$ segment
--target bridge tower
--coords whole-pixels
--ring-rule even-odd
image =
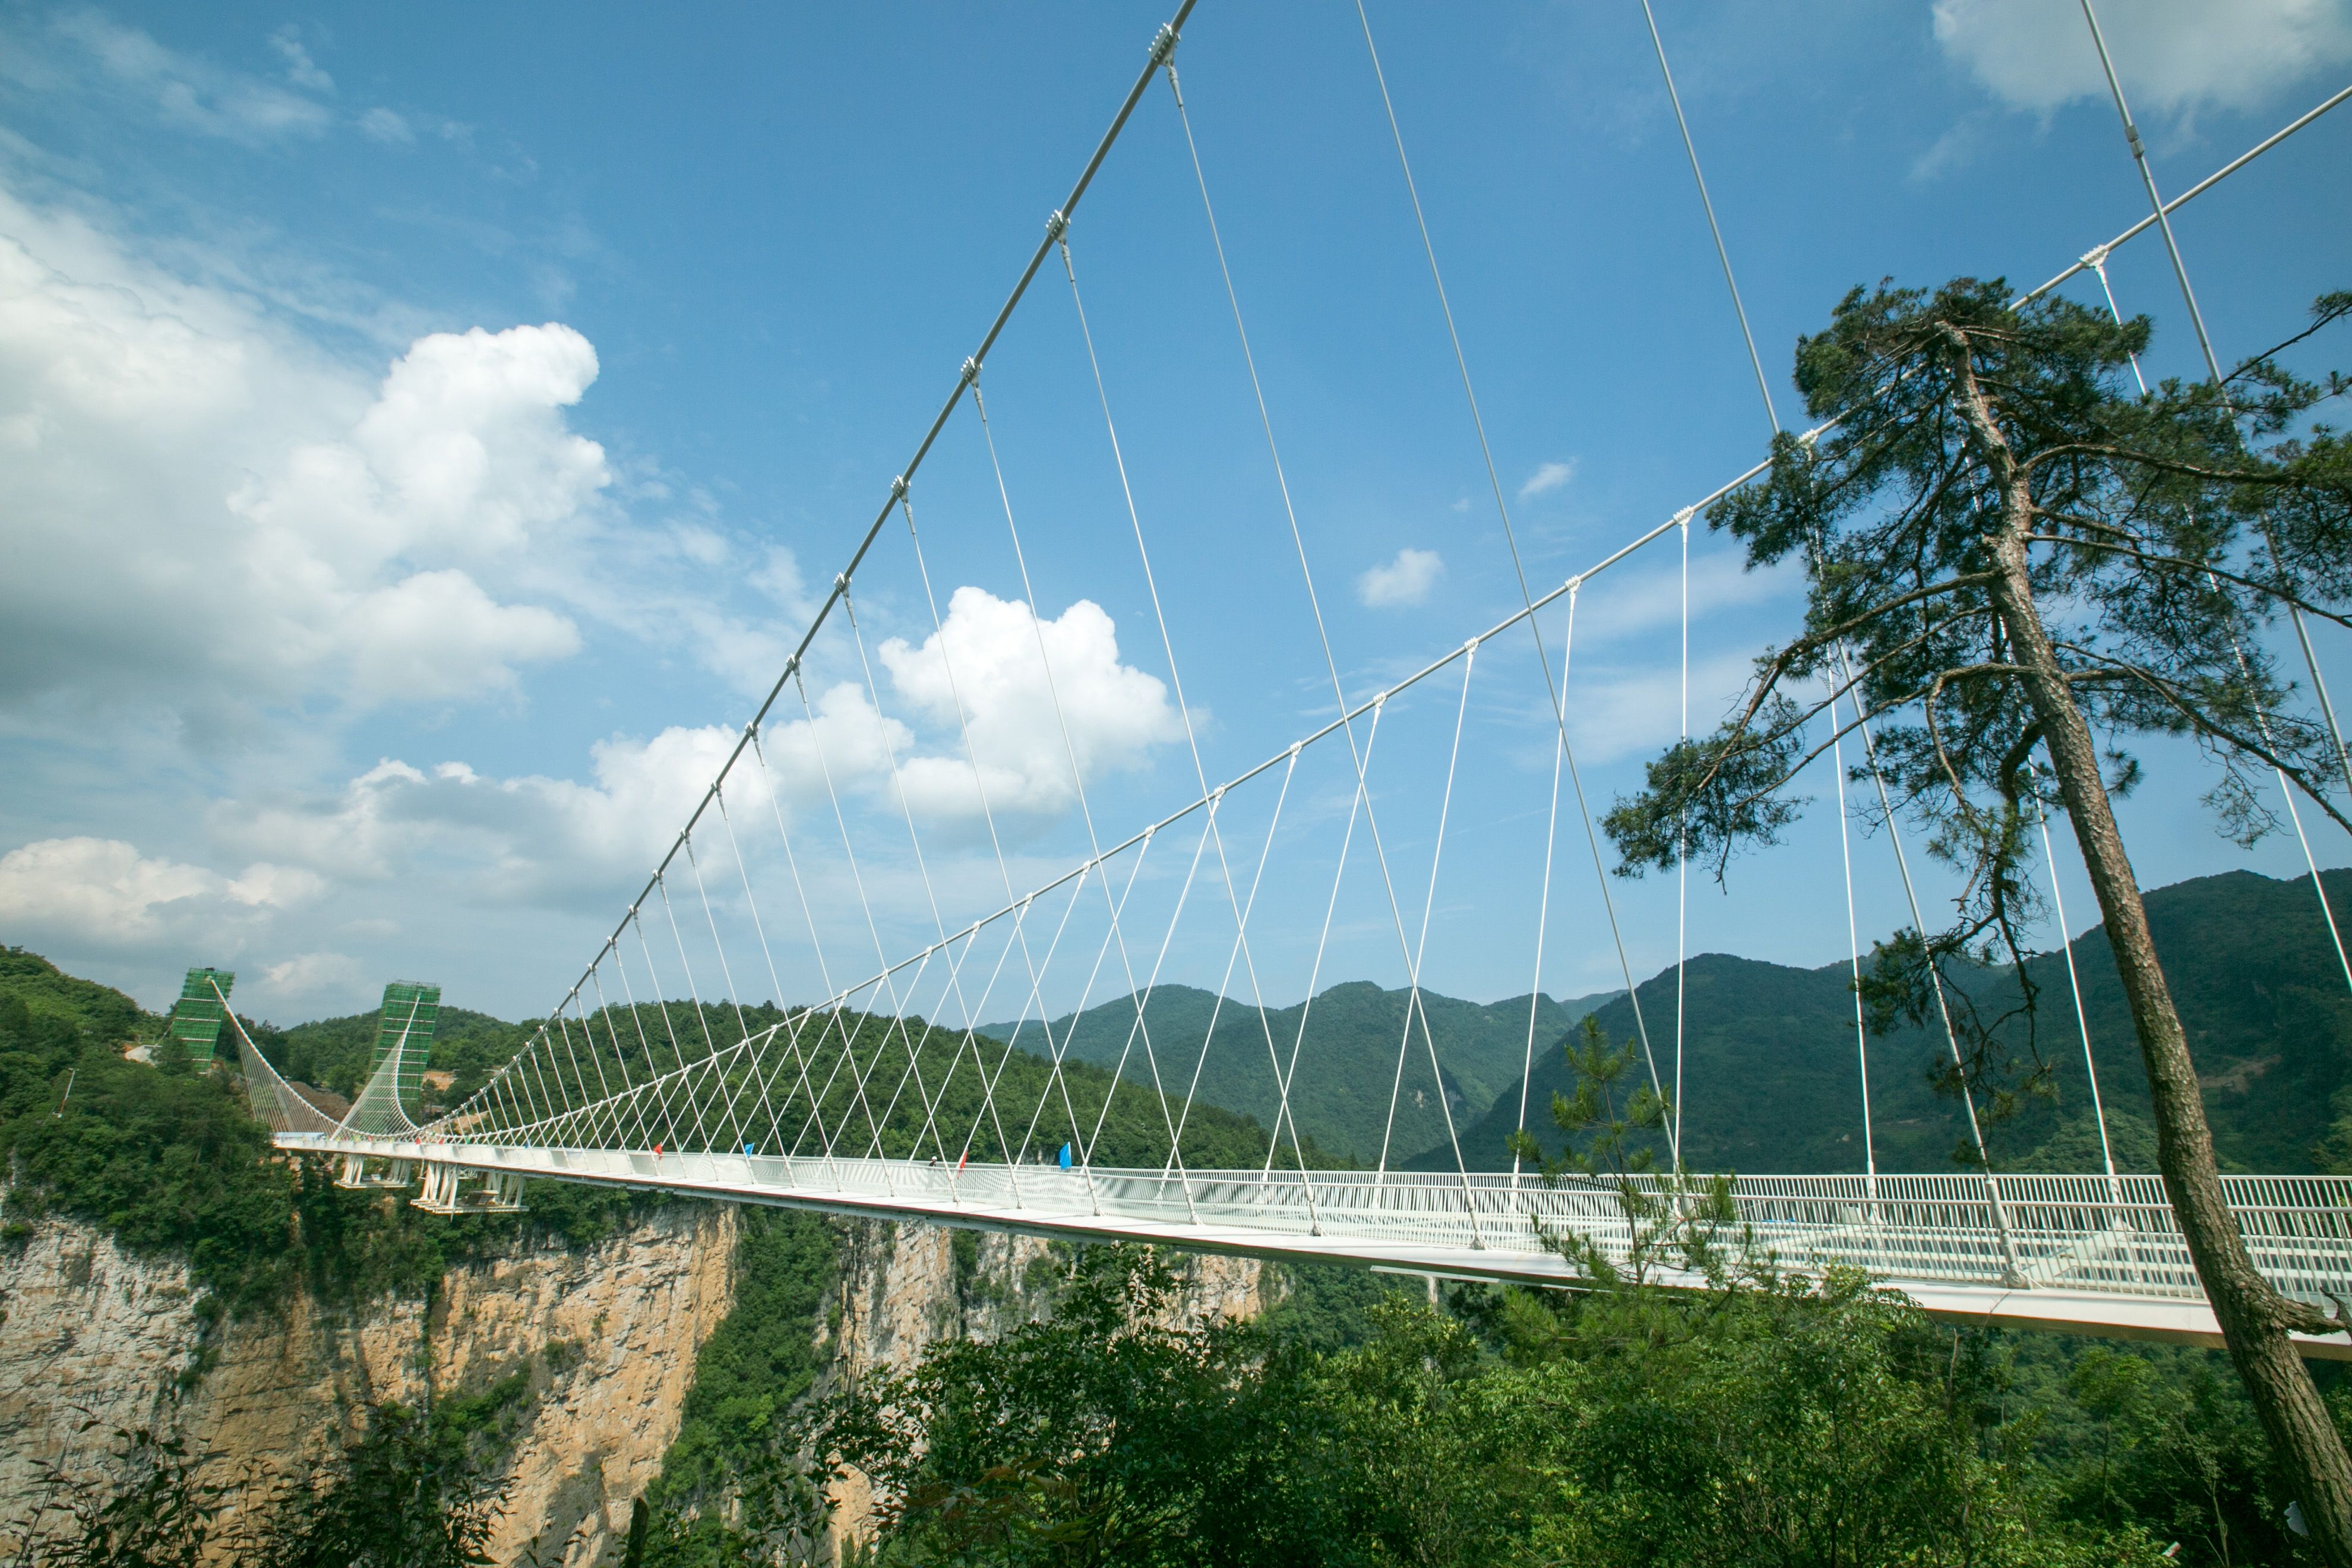
[[[167,1031],[169,1039],[186,1052],[190,1059],[201,1067],[212,1063],[226,1014],[226,997],[235,985],[235,973],[208,967],[194,967],[186,972],[183,993],[172,1010]]]

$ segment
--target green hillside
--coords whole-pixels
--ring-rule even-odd
[[[323,1088],[349,1099],[358,1094],[379,1028],[380,1009],[359,1015],[307,1022],[285,1029],[248,1026],[266,1058],[287,1078]],[[480,1085],[488,1073],[513,1055],[536,1026],[531,1022],[509,1023],[479,1012],[443,1005],[425,1070],[452,1075],[448,1087],[429,1087],[425,1100],[435,1105],[456,1105]]]
[[[2313,1169],[2315,1146],[2330,1131],[2332,1097],[2352,1087],[2352,1001],[2306,878],[2284,882],[2242,870],[2173,885],[2147,894],[2150,922],[2204,1081],[2207,1110],[2225,1163],[2281,1173]],[[1690,960],[1685,1071],[1684,1158],[1696,1168],[1755,1172],[1861,1170],[1863,1160],[1853,1003],[1844,963],[1809,971],[1710,953]],[[2042,992],[2037,1045],[2054,1068],[2055,1100],[2033,1103],[1990,1137],[1996,1161],[2010,1167],[2096,1166],[2095,1134],[2063,955],[2051,952],[2032,963]],[[1958,1105],[1927,1088],[1927,1071],[1946,1047],[1940,1036],[1905,1030],[1871,1041],[1872,1109],[1881,1170],[1946,1170],[1967,1134]],[[2145,1076],[2103,929],[2074,943],[2100,1082],[2122,1165],[2152,1168]],[[1508,1168],[1504,1141],[1517,1121],[1516,1089],[1463,1135],[1464,1153],[1475,1167]],[[1640,992],[1662,1074],[1672,1076],[1672,971],[1643,984]],[[1529,1125],[1549,1146],[1549,1096],[1570,1086],[1557,1042],[1532,1073]],[[1633,1010],[1619,997],[1597,1010],[1612,1039],[1634,1037]],[[2336,908],[2352,912],[2352,870],[2326,875]],[[1984,972],[1969,981],[1992,1005],[2011,977]],[[1436,1145],[1407,1163],[1423,1169],[1450,1166],[1451,1152]]]
[[[160,1021],[145,1014],[125,994],[97,983],[67,974],[45,959],[18,947],[0,947],[0,998],[13,998],[23,1003],[30,1017],[62,1021],[90,1039],[120,1044],[158,1032]]]
[[[1306,1004],[1267,1010],[1263,1024],[1255,1006],[1191,986],[1161,985],[1150,997],[1144,1018],[1164,1089],[1181,1096],[1199,1068],[1198,1099],[1273,1125],[1279,1097],[1266,1042],[1269,1031],[1286,1068],[1296,1047],[1297,1064],[1291,1102],[1300,1131],[1328,1148],[1370,1164],[1380,1156],[1392,1091],[1398,1103],[1391,1157],[1444,1140],[1445,1123],[1426,1048],[1415,1030],[1400,1086],[1396,1069],[1409,994],[1359,981],[1334,986]],[[1528,1046],[1528,997],[1483,1005],[1423,992],[1423,1000],[1456,1127],[1476,1118],[1521,1077]],[[1148,1085],[1151,1071],[1131,998],[1121,998],[1053,1022],[1052,1037],[1070,1037],[1070,1058],[1108,1067],[1127,1058],[1121,1076]],[[1540,999],[1536,1007],[1537,1040],[1552,1042],[1604,998]],[[1033,1021],[1019,1034],[1023,1048],[1046,1050],[1045,1032]],[[1011,1037],[1013,1024],[983,1026],[997,1039]],[[1214,1037],[1201,1064],[1214,1014]]]

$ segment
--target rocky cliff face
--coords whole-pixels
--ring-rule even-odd
[[[355,1414],[370,1403],[476,1392],[520,1373],[529,1380],[522,1416],[505,1464],[506,1508],[488,1546],[496,1563],[617,1564],[633,1508],[675,1436],[700,1346],[732,1307],[733,1209],[679,1204],[587,1253],[538,1247],[450,1270],[433,1301],[386,1299],[351,1313],[297,1296],[281,1313],[211,1328],[198,1311],[184,1265],[125,1255],[101,1232],[67,1221],[45,1220],[23,1247],[0,1255],[0,1521],[28,1514],[50,1465],[77,1479],[109,1481],[113,1432],[150,1428],[212,1456],[206,1479],[228,1485],[299,1472],[352,1430]],[[908,1366],[941,1338],[992,1338],[1048,1309],[1058,1270],[1047,1244],[1032,1238],[881,1222],[839,1221],[845,1246],[834,1309],[810,1328],[838,1377]],[[1259,1310],[1260,1266],[1244,1259],[1190,1258],[1182,1313],[1247,1316]],[[857,1534],[870,1504],[856,1477],[835,1491],[835,1535]]]
[[[278,1316],[246,1319],[207,1333],[180,1264],[129,1258],[99,1231],[51,1219],[0,1270],[0,1519],[28,1513],[47,1465],[78,1479],[108,1480],[112,1432],[143,1427],[184,1437],[192,1450],[214,1455],[205,1479],[230,1485],[299,1471],[350,1430],[353,1413],[369,1402],[477,1390],[520,1372],[528,1374],[527,1405],[506,1466],[506,1509],[489,1542],[494,1560],[588,1564],[616,1555],[633,1504],[675,1436],[698,1349],[731,1306],[732,1209],[678,1205],[589,1253],[535,1247],[448,1272],[436,1301],[386,1300],[348,1315],[298,1295]]]

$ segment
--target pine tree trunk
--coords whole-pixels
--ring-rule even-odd
[[[2352,1568],[2352,1463],[2291,1337],[2292,1331],[2328,1332],[2332,1326],[2317,1309],[2285,1298],[2257,1272],[2224,1197],[2193,1061],[2154,946],[2144,903],[2101,777],[2096,743],[2072,693],[2032,597],[2026,540],[2034,521],[2029,477],[2017,464],[1976,378],[1964,341],[1955,353],[1963,415],[1985,449],[2003,499],[2002,515],[1989,542],[1999,575],[1990,589],[2045,741],[2099,906],[2146,1064],[2158,1136],[2158,1156],[2169,1200],[2225,1342],[2275,1455],[2286,1471],[2306,1523],[2331,1568]]]

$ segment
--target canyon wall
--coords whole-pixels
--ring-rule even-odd
[[[99,1229],[50,1217],[0,1256],[0,1553],[8,1553],[52,1476],[110,1485],[121,1479],[116,1433],[143,1429],[178,1437],[205,1459],[202,1479],[254,1497],[280,1477],[300,1474],[356,1430],[356,1415],[371,1404],[475,1394],[519,1375],[525,1381],[502,1468],[506,1503],[488,1546],[493,1561],[587,1567],[619,1563],[634,1506],[676,1436],[700,1347],[733,1306],[734,1209],[677,1203],[588,1251],[536,1244],[448,1270],[432,1300],[386,1298],[352,1310],[296,1294],[278,1312],[209,1324],[180,1262],[128,1256]],[[837,1220],[843,1267],[830,1304],[809,1329],[830,1364],[826,1383],[877,1368],[903,1371],[940,1338],[992,1338],[1049,1310],[1063,1265],[1035,1238],[887,1222]],[[1259,1310],[1259,1265],[1244,1259],[1184,1258],[1182,1315],[1248,1316]],[[835,1539],[858,1534],[870,1505],[856,1476],[834,1489]]]
[[[144,1429],[179,1437],[205,1460],[202,1479],[254,1496],[278,1477],[299,1473],[354,1430],[354,1414],[370,1403],[476,1392],[520,1373],[528,1384],[504,1473],[509,1489],[488,1547],[496,1561],[580,1564],[616,1559],[633,1504],[675,1436],[700,1345],[730,1309],[735,1212],[720,1205],[677,1205],[584,1253],[537,1246],[448,1270],[434,1300],[384,1299],[352,1312],[329,1308],[299,1292],[279,1311],[209,1328],[198,1311],[184,1264],[128,1257],[103,1233],[68,1221],[43,1220],[22,1246],[0,1256],[0,1521],[21,1521],[38,1507],[47,1475],[110,1483],[119,1479],[114,1433]]]

